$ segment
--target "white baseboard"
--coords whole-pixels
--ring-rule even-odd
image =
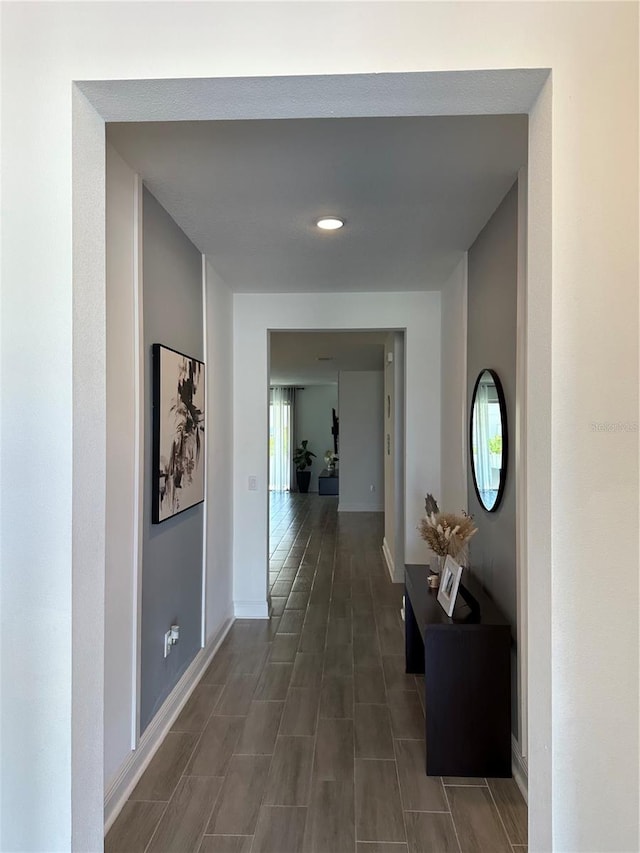
[[[512,734],[512,773],[515,781],[519,788],[526,803],[528,804],[528,766],[527,759],[521,753],[520,745]]]
[[[117,817],[143,773],[151,761],[166,735],[199,681],[235,620],[229,616],[213,639],[195,657],[141,737],[136,749],[132,751],[122,766],[118,775],[105,793],[104,810],[104,829],[105,835]]]
[[[345,503],[340,500],[338,507],[338,512],[374,512],[379,513],[384,512],[384,507],[378,504],[358,503]]]
[[[383,538],[382,549],[383,555],[389,572],[390,578],[393,583],[400,583],[404,581],[404,567],[398,570],[396,570],[395,564],[387,542],[385,537]]]
[[[234,601],[234,614],[236,619],[269,619],[269,603],[266,601]]]

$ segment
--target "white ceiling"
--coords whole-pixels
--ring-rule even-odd
[[[108,138],[197,247],[209,256],[217,272],[235,292],[317,292],[439,289],[510,187],[527,156],[527,119],[525,115],[371,118],[120,123],[108,124]],[[347,225],[338,232],[320,232],[314,224],[316,218],[329,212],[345,217]]]
[[[384,365],[384,343],[387,332],[272,332],[270,336],[270,384],[275,385],[311,385],[337,383],[339,370],[382,370]],[[319,357],[332,357],[331,361],[318,361]]]

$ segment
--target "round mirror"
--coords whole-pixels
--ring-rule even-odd
[[[490,512],[498,508],[504,491],[507,461],[507,425],[505,400],[500,380],[494,371],[485,368],[478,377],[472,394],[470,432],[471,466],[474,485],[478,499],[483,507]]]

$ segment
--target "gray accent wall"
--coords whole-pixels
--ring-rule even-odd
[[[514,455],[515,437],[517,300],[518,186],[516,181],[470,249],[468,255],[467,409],[470,415],[472,392],[479,373],[486,368],[493,369],[500,378],[505,395],[509,444],[505,491],[498,510],[489,513],[481,506],[475,493],[470,465],[467,457],[468,507],[477,522],[478,531],[471,543],[470,560],[471,569],[511,621],[514,644],[512,650],[512,730],[517,734],[516,654],[515,645],[517,618],[516,579],[516,491]]]
[[[204,361],[202,274],[201,254],[146,188],[143,199],[143,317],[145,362],[144,369],[144,499],[141,646],[141,732],[145,729],[201,647],[203,538],[204,508],[201,503],[158,525],[151,524],[152,451],[152,344],[159,343]],[[163,636],[174,622],[180,625],[180,639],[166,659],[163,655]]]

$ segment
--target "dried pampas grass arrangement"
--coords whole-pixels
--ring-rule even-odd
[[[427,543],[432,551],[439,556],[449,555],[459,561],[460,556],[465,558],[469,541],[477,531],[473,521],[473,517],[466,514],[459,515],[451,513],[438,513],[432,512],[420,521],[418,528],[422,537]]]

